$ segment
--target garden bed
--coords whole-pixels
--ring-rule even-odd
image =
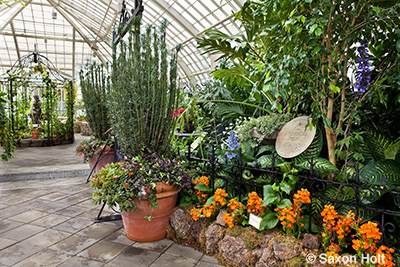
[[[235,226],[231,228],[227,226],[222,218],[225,211],[221,210],[215,222],[211,222],[210,218],[202,218],[195,222],[190,215],[191,206],[187,207],[178,207],[173,210],[170,217],[170,224],[167,228],[167,238],[179,244],[183,243],[204,253],[213,256],[218,259],[219,264],[232,267],[241,266],[254,266],[258,267],[267,266],[285,266],[289,267],[298,266],[332,266],[316,261],[312,264],[308,263],[307,259],[311,260],[311,254],[316,256],[323,253],[320,236],[309,234],[304,234],[298,239],[277,229],[273,229],[260,231],[252,227]],[[360,263],[347,264],[342,263],[335,266],[364,266]]]

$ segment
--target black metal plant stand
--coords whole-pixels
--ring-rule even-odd
[[[98,163],[109,154],[111,150],[104,154],[105,149],[110,142],[111,142],[112,138],[114,138],[114,147],[115,157],[114,161],[116,162],[120,162],[124,160],[124,158],[120,150],[118,141],[114,134],[110,134],[108,139],[105,145],[101,151],[99,156],[90,172],[86,182],[88,183]],[[113,209],[117,214],[115,214],[107,216],[101,216],[106,204],[106,202],[103,202],[103,204],[98,214],[94,219],[94,222],[97,223],[109,221],[120,220],[122,219],[121,216],[118,211],[117,211]]]

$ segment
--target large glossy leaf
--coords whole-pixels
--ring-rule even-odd
[[[370,190],[364,189],[366,190],[361,190],[359,191],[360,197],[361,202],[366,205],[372,204],[373,203],[380,199],[380,198],[385,194],[378,190],[375,190],[371,188]]]
[[[335,166],[328,160],[323,158],[314,158],[313,161],[313,171],[321,175],[326,175],[330,173],[331,173],[332,170],[337,170]],[[298,167],[309,170],[311,169],[311,165],[310,162],[306,161],[305,161],[295,165]]]
[[[398,161],[389,159],[387,160],[383,160],[372,163],[365,166],[361,169],[360,174],[360,180],[368,184],[375,185],[379,185],[377,186],[383,185],[383,181],[386,180],[386,184],[388,187],[393,186],[400,186],[400,165]]]
[[[312,142],[308,148],[302,153],[299,156],[295,157],[295,164],[300,163],[308,160],[311,159],[311,155],[313,158],[317,158],[321,152],[323,145],[323,137],[322,132],[319,127],[317,127],[316,134],[313,141]]]
[[[384,160],[385,158],[385,149],[394,143],[393,142],[392,140],[381,133],[371,128],[368,128],[363,135],[365,141],[374,157],[375,161]]]

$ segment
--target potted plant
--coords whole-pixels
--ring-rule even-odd
[[[119,204],[121,208],[123,221],[128,237],[138,241],[154,241],[164,238],[169,215],[176,202],[176,188],[170,192],[171,187],[180,188],[182,183],[186,183],[186,174],[182,173],[182,166],[174,160],[174,156],[171,152],[171,140],[173,136],[176,120],[174,112],[178,107],[179,89],[176,82],[177,72],[177,56],[180,46],[177,47],[176,52],[168,54],[165,41],[167,21],[163,21],[158,31],[152,26],[148,26],[145,33],[140,33],[141,16],[134,18],[134,28],[130,31],[129,44],[121,43],[119,56],[113,58],[112,73],[112,81],[113,87],[110,93],[109,107],[111,116],[115,119],[114,131],[120,145],[122,152],[128,160],[124,163],[110,165],[100,172],[94,197],[96,204],[104,200],[110,205]],[[165,199],[164,194],[174,196],[164,212],[161,208]],[[108,193],[99,195],[99,191]]]
[[[33,124],[31,125],[30,126],[30,132],[31,130],[32,139],[38,139],[39,137],[39,129],[37,124]]]
[[[169,222],[169,217],[171,210],[175,207],[178,194],[181,188],[185,186],[189,188],[192,180],[188,172],[186,172],[182,161],[169,159],[158,155],[154,154],[143,154],[135,157],[130,161],[110,164],[106,166],[97,173],[91,181],[91,185],[94,190],[93,197],[93,202],[97,204],[101,204],[105,202],[111,207],[118,205],[121,211],[126,233],[129,238],[136,241],[146,242],[160,240],[166,236],[166,227]]]
[[[100,159],[96,166],[96,172],[107,164],[115,161],[113,143],[109,143],[104,149],[104,146],[109,138],[107,133],[111,127],[109,117],[109,110],[107,104],[109,90],[109,86],[107,71],[107,67],[103,64],[98,65],[94,64],[85,70],[87,71],[81,70],[80,75],[81,88],[84,105],[86,112],[86,120],[90,127],[93,137],[89,140],[85,139],[77,146],[76,151],[78,155],[83,156],[85,162],[89,161],[90,168],[93,169],[99,157]]]

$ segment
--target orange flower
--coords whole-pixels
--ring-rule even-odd
[[[388,248],[387,247],[382,245],[379,248],[376,252],[376,256],[378,260],[378,262],[377,262],[379,267],[382,266],[394,267],[395,265],[393,262],[393,257],[394,256],[390,255],[394,253],[394,249]]]
[[[380,233],[376,223],[374,223],[370,221],[368,221],[368,222],[362,225],[359,230],[359,233],[363,235],[366,240],[371,239],[375,240],[379,240],[380,239],[382,234]]]
[[[234,226],[233,222],[234,218],[229,214],[231,213],[226,213],[223,215],[223,219],[225,223],[230,227],[228,228],[232,228]]]
[[[191,215],[194,221],[200,220],[199,219],[199,214],[202,212],[198,209],[195,208],[191,209],[190,215]]]
[[[224,189],[219,188],[215,191],[214,196],[214,201],[217,205],[218,203],[222,206],[221,207],[225,205],[226,205],[226,201],[224,197],[227,197],[228,195],[225,191]]]
[[[298,191],[295,195],[294,193],[293,203],[295,206],[301,203],[302,204],[311,203],[310,194],[310,192],[306,189],[301,188],[303,189],[299,190]]]
[[[249,213],[253,213],[255,215],[263,216],[264,214],[264,210],[266,206],[267,205],[263,206],[262,205],[263,200],[258,196],[256,192],[253,192],[249,194],[249,198],[247,202],[247,210]]]

